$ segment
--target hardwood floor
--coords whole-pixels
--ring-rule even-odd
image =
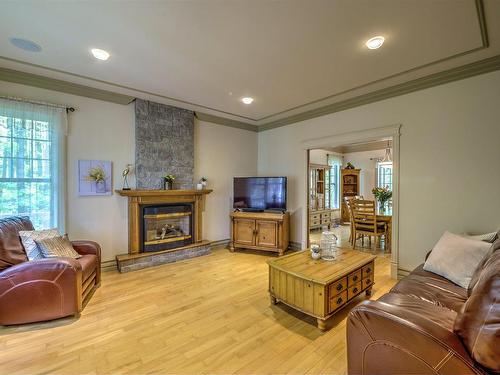
[[[111,373],[228,374],[344,374],[346,370],[345,325],[347,312],[365,297],[359,297],[326,323],[329,330],[323,333],[316,328],[316,320],[280,304],[271,307],[268,292],[268,269],[266,261],[270,256],[264,253],[231,252],[217,247],[210,255],[125,274],[104,272],[102,283],[78,319],[69,318],[51,322],[14,327],[0,327],[0,374],[107,374]],[[396,282],[390,278],[390,264],[387,258],[377,256],[373,300],[385,293]]]

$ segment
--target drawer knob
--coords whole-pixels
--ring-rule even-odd
[[[358,291],[357,287],[356,289],[355,287],[353,290],[353,293],[357,293]]]
[[[353,278],[353,281],[357,281],[358,280],[358,276],[356,274]]]
[[[366,281],[367,284],[370,284],[371,282],[370,278],[369,280],[368,278]]]
[[[342,303],[343,301],[344,300],[340,297],[339,297],[336,302],[337,304],[338,305]]]
[[[342,289],[342,284],[338,284],[336,288],[338,292],[339,291]]]
[[[367,268],[366,271],[366,273],[370,273],[371,272],[371,268]]]

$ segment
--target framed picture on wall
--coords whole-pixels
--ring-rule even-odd
[[[80,196],[91,196],[112,195],[112,161],[88,160],[78,160],[78,185],[79,187],[78,191]]]

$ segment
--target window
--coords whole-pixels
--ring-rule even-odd
[[[65,109],[16,101],[12,100],[0,99],[0,217],[16,215],[29,216],[35,228],[42,229],[57,227],[63,229],[62,211],[64,199],[64,193],[62,179],[64,168],[62,168],[64,155],[62,152],[64,144],[63,139],[64,135]]]
[[[393,190],[392,179],[393,174],[392,173],[393,169],[393,165],[392,162],[380,162],[378,163],[377,164],[377,187],[387,187],[388,189],[392,191]]]
[[[340,206],[339,202],[340,190],[340,176],[341,158],[334,155],[329,154],[327,157],[328,163],[331,167],[327,181],[329,181],[329,191],[326,197],[328,205],[326,206],[332,209],[338,209]]]

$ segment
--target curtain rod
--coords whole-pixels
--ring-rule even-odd
[[[30,100],[23,98],[4,96],[0,96],[1,99],[5,99],[15,101],[34,104],[44,105],[53,107],[58,108],[62,108],[66,109],[66,112],[74,112],[76,108],[58,104],[44,102],[40,101]]]

